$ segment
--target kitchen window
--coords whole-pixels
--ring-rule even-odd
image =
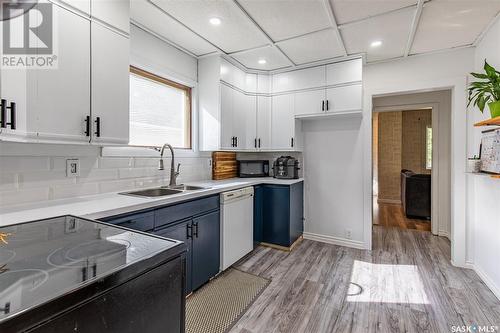
[[[130,145],[137,146],[161,146],[165,143],[170,143],[174,148],[191,149],[191,88],[135,67],[130,67]]]

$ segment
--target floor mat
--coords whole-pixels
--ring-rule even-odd
[[[222,333],[228,331],[246,311],[246,310],[267,286],[270,281],[261,277],[230,268],[219,276],[205,285],[188,298],[186,302],[186,333]]]

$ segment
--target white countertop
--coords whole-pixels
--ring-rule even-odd
[[[65,215],[73,215],[93,219],[97,219],[105,217],[169,204],[228,191],[240,188],[262,184],[291,185],[303,181],[303,179],[277,179],[270,177],[264,178],[236,178],[218,181],[210,180],[193,182],[189,182],[189,185],[208,187],[204,190],[192,191],[188,191],[164,197],[150,198],[145,198],[132,196],[122,195],[117,192],[60,200],[46,201],[40,203],[26,204],[2,208],[0,208],[0,226],[2,226]]]

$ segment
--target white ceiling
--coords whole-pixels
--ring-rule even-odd
[[[217,52],[225,54],[249,69],[262,70],[273,70],[364,53],[368,62],[380,61],[453,48],[473,45],[484,31],[500,13],[500,0],[207,0],[131,0],[131,18],[133,23],[162,37],[195,56],[201,56]],[[215,26],[209,23],[210,17],[221,19],[221,25]],[[376,48],[370,45],[376,40],[383,44]],[[266,59],[266,64],[259,64],[259,59]]]

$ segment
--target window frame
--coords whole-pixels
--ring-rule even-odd
[[[129,72],[142,78],[178,89],[183,90],[186,96],[186,106],[185,115],[187,118],[186,125],[185,129],[188,136],[184,138],[188,144],[186,147],[173,147],[174,149],[185,150],[193,150],[193,123],[192,125],[193,117],[192,89],[193,88],[168,79],[135,66],[131,65]],[[135,148],[139,146],[133,145],[128,145]]]

